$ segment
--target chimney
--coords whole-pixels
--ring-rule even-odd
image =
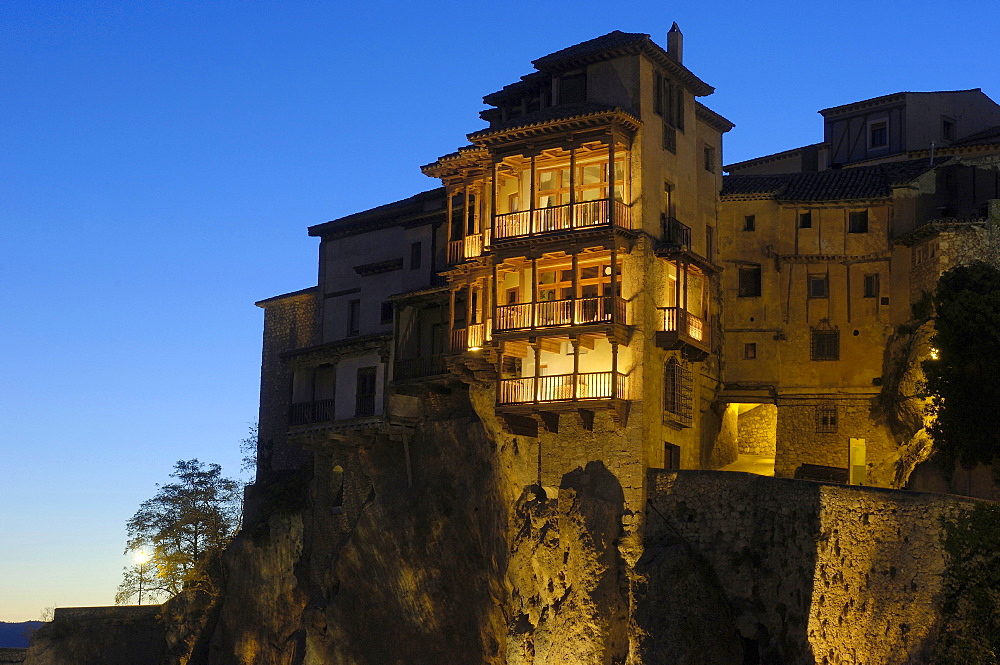
[[[668,32],[667,37],[667,56],[679,64],[682,64],[683,42],[683,36],[676,22],[673,22],[672,26]]]

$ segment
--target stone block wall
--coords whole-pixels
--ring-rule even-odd
[[[291,375],[280,356],[288,351],[318,344],[317,321],[317,291],[315,287],[256,303],[265,310],[263,339],[260,403],[258,430],[258,475],[274,471],[294,469],[302,464],[304,456],[299,447],[288,444],[286,440],[291,384]]]
[[[777,420],[777,406],[770,404],[763,404],[740,414],[738,418],[738,432],[739,454],[775,456],[775,440]]]
[[[973,507],[976,502],[945,495],[838,485],[711,471],[650,472],[650,510],[645,514],[647,551],[666,542],[680,542],[709,566],[728,601],[736,626],[749,649],[759,649],[760,662],[887,665],[926,662],[939,625],[942,577],[947,561],[941,542],[943,521]]]
[[[28,665],[152,665],[157,665],[167,652],[167,642],[165,630],[158,618],[161,605],[130,606],[56,608],[53,621],[45,624],[36,632],[24,663]]]
[[[849,466],[850,438],[865,438],[867,465],[869,469],[880,460],[892,455],[898,447],[885,430],[874,423],[871,416],[871,398],[861,397],[852,398],[839,395],[830,399],[815,398],[801,403],[781,404],[776,408],[777,420],[775,475],[779,477],[793,477],[796,468],[803,464],[812,464],[844,468]],[[834,432],[820,432],[817,421],[817,408],[835,407],[837,422]]]

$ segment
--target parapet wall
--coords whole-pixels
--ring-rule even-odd
[[[927,662],[927,650],[933,645],[940,619],[940,601],[946,558],[941,539],[944,521],[972,508],[976,502],[947,495],[840,485],[714,471],[651,471],[645,542],[648,552],[665,543],[681,541],[708,563],[730,605],[739,634],[761,652],[762,662],[883,664]]]
[[[165,654],[166,644],[164,629],[159,620],[160,605],[57,608],[52,621],[43,625],[35,634],[24,662],[29,665],[156,665]]]

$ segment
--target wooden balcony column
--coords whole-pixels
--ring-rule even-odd
[[[626,321],[618,321],[618,309],[616,305],[619,294],[618,273],[618,252],[617,243],[612,235],[611,262],[611,273],[610,277],[611,295],[611,319],[614,324],[624,324]]]
[[[576,227],[575,217],[576,189],[575,185],[576,169],[575,147],[571,147],[569,151],[570,152],[569,191],[569,225],[571,229]]]
[[[578,323],[577,319],[578,315],[578,299],[580,296],[580,284],[578,260],[578,254],[575,250],[571,256],[571,268],[573,284],[572,292],[571,313],[571,319],[573,323]]]
[[[530,343],[534,352],[534,369],[533,392],[533,402],[537,403],[539,399],[540,373],[540,363],[541,343],[538,338],[531,338]]]
[[[531,328],[535,328],[537,324],[536,314],[537,310],[538,279],[537,262],[537,258],[531,258],[532,266],[530,289],[531,293],[530,320]]]
[[[573,335],[570,339],[573,350],[573,373],[572,394],[572,398],[574,401],[578,399],[579,372],[579,359],[580,341],[578,335]]]
[[[467,286],[466,309],[466,328],[469,329],[474,322],[473,313],[473,305],[474,282],[470,282]]]
[[[530,170],[529,195],[529,236],[534,235],[535,229],[535,220],[536,192],[536,168],[537,154],[532,154],[530,158]]]
[[[689,279],[688,270],[688,264],[686,260],[682,263],[683,267],[684,280],[683,291],[683,304],[682,308],[686,313],[688,310],[688,283]]]
[[[450,336],[455,326],[455,315],[456,293],[456,289],[449,289],[449,334]]]
[[[470,209],[470,194],[468,184],[463,185],[464,201],[463,214],[464,218],[462,226],[462,239],[469,234],[469,223],[472,216],[472,212]]]
[[[618,375],[618,348],[619,344],[616,338],[612,337],[609,341],[610,341],[612,352],[611,375],[611,397],[615,398],[619,397],[617,389]]]
[[[611,229],[613,230],[615,226],[615,151],[615,136],[612,131],[609,135],[608,153],[609,157],[607,179],[608,177],[608,222]],[[614,267],[614,258],[612,264]]]
[[[453,216],[453,197],[454,193],[446,189],[446,213],[447,233],[446,235],[449,242],[456,240],[453,237],[454,233]]]

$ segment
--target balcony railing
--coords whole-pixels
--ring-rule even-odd
[[[296,403],[291,405],[289,421],[289,425],[294,426],[326,422],[333,420],[334,412],[334,400],[330,399],[308,402]]]
[[[452,353],[462,353],[468,350],[477,350],[483,347],[487,341],[491,340],[491,329],[488,323],[471,324],[465,328],[451,330],[451,349]]]
[[[663,235],[663,241],[665,244],[672,245],[688,251],[691,247],[691,228],[674,218],[662,215],[661,220]]]
[[[511,213],[496,216],[493,231],[493,240],[499,240],[537,235],[555,232],[600,227],[610,225],[609,200],[604,199]],[[614,200],[614,225],[626,229],[632,229],[631,212],[629,206],[620,201]]]
[[[483,252],[484,242],[484,234],[470,235],[458,240],[450,241],[448,245],[448,254],[447,259],[449,264],[457,264],[462,262],[467,259],[481,256]]]
[[[625,323],[625,302],[621,297],[602,296],[598,297],[581,298],[514,304],[496,307],[496,331],[506,331],[567,326],[606,322]]]
[[[705,326],[703,320],[681,308],[675,307],[664,308],[663,330],[669,332],[679,332],[699,342],[703,342],[705,337]]]
[[[497,404],[505,405],[599,399],[626,399],[626,385],[625,376],[616,372],[599,372],[529,377],[502,379],[498,382]]]
[[[443,374],[448,372],[444,354],[436,354],[431,356],[398,360],[394,363],[393,376],[394,381],[403,381]]]

